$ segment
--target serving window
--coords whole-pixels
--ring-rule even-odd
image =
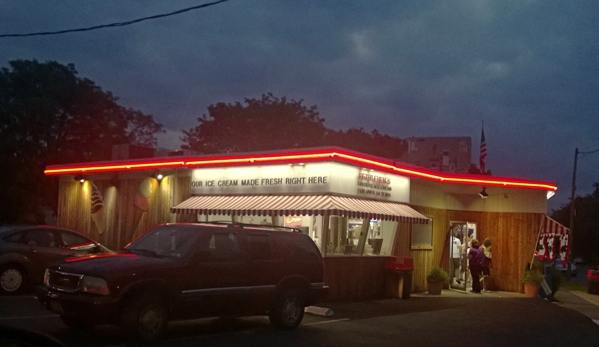
[[[411,234],[411,249],[432,249],[433,245],[433,219],[431,218],[427,224],[422,224],[412,223]]]
[[[376,256],[382,256],[391,255],[398,228],[398,222],[374,219],[349,218],[342,216],[329,216],[327,233],[323,233],[326,224],[323,216],[258,216],[244,215],[233,217],[236,222],[255,224],[274,225],[297,228],[302,232],[310,236],[316,244],[323,255]],[[231,216],[198,215],[198,221],[214,221],[233,220]],[[433,238],[431,233],[429,240]]]

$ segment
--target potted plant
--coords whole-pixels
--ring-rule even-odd
[[[426,277],[428,286],[428,293],[432,295],[440,295],[443,287],[445,283],[449,282],[449,276],[447,272],[442,268],[438,266],[434,266],[429,272]]]
[[[524,291],[526,296],[531,297],[535,297],[538,295],[539,287],[544,277],[542,271],[534,263],[532,267],[527,267],[524,272],[522,276],[522,280],[524,284]]]

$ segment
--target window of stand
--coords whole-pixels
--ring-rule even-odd
[[[278,217],[246,215],[242,216],[235,216],[235,221],[245,223],[271,225],[277,225],[297,228],[312,238],[320,250],[324,254],[323,247],[326,247],[326,255],[391,255],[398,225],[397,222],[372,219],[367,221],[368,225],[363,226],[365,220],[330,215],[328,239],[325,241],[322,236],[323,222],[323,216],[290,216]],[[198,215],[198,221],[215,221],[232,220],[231,216]],[[362,230],[366,232],[365,237]]]
[[[413,223],[411,231],[411,249],[432,249],[433,245],[433,222],[432,217],[427,224],[423,224]]]
[[[390,255],[392,251],[397,227],[397,222],[372,219],[373,220],[356,219],[338,216],[331,216],[329,223],[329,231],[327,247],[327,255]],[[368,225],[363,225],[365,221]]]

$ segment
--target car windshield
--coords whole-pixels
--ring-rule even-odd
[[[191,227],[171,226],[166,225],[158,227],[150,231],[126,247],[123,252],[130,252],[149,256],[160,257],[171,257],[182,258],[188,253],[191,247],[195,242],[199,233]]]

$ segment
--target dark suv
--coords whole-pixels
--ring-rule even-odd
[[[87,328],[104,323],[119,325],[136,338],[148,341],[155,340],[163,335],[168,321],[203,317],[267,315],[274,326],[280,329],[292,329],[298,326],[303,318],[305,306],[314,304],[324,296],[328,288],[323,284],[324,266],[320,252],[310,237],[298,229],[234,223],[176,223],[156,226],[129,244],[117,254],[68,259],[46,270],[44,281],[45,286],[37,296],[46,308],[59,314],[66,325],[75,328]]]

